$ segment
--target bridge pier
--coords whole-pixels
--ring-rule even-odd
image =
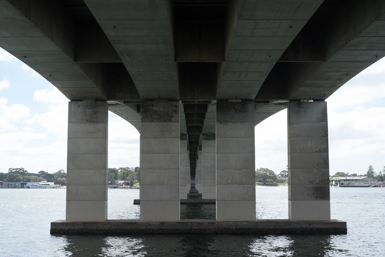
[[[203,183],[202,178],[202,151],[199,146],[198,149],[198,155],[197,153],[198,158],[196,161],[196,167],[195,184],[195,188],[200,192],[198,193],[202,193]]]
[[[328,142],[327,106],[325,101],[319,101],[315,102],[290,102],[288,106],[288,130],[289,180],[289,219],[294,220],[330,220],[330,202]]]
[[[256,219],[255,200],[255,157],[254,134],[254,120],[255,106],[254,102],[233,102],[217,101],[216,129],[216,142],[217,192],[216,213],[218,221],[250,221]]]
[[[216,199],[216,180],[215,147],[215,138],[203,135],[202,144],[202,180],[203,184],[202,193],[202,199]]]
[[[107,220],[107,196],[108,174],[107,170],[108,154],[108,107],[106,102],[102,101],[71,101],[69,104],[68,129],[67,179],[66,216],[66,221],[103,221]]]
[[[179,198],[182,199],[187,199],[187,195],[188,191],[190,188],[190,176],[189,157],[187,147],[187,138],[180,140],[180,162],[179,183]]]
[[[180,147],[179,101],[142,101],[141,120],[142,124],[141,129],[140,152],[141,184],[140,194],[141,204],[141,210],[140,219],[143,221],[178,221],[180,217],[179,189]]]

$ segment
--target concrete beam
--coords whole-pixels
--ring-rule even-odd
[[[288,93],[289,99],[326,99],[341,86],[361,71],[376,61],[385,56],[385,34],[381,32],[385,30],[384,16],[385,18],[385,3],[381,1],[370,0],[366,1],[352,0],[354,1],[341,1],[337,4],[326,2],[320,8],[320,14],[312,18],[303,30],[315,30],[319,31],[319,41],[322,42],[315,51],[323,54],[325,61],[321,63],[314,63],[292,64],[286,67],[288,71],[291,75],[288,80]]]
[[[54,85],[66,96],[70,99],[89,99],[106,100],[106,85],[98,83],[88,76],[91,66],[84,70],[73,62],[75,58],[75,39],[76,37],[74,21],[71,15],[68,15],[59,1],[53,1],[49,2],[41,0],[27,1],[23,1],[17,0],[9,1],[1,0],[0,5],[1,10],[0,17],[0,46],[31,67]]]
[[[134,82],[141,99],[179,99],[178,81],[176,67],[174,60],[173,37],[171,22],[171,1],[163,1],[159,0],[151,1],[136,1],[132,0],[113,2],[109,2],[98,0],[84,0],[85,3],[96,19],[123,62]]]
[[[262,84],[275,64],[306,23],[315,12],[324,0],[301,1],[272,0],[263,0],[253,1],[249,0],[239,1],[229,1],[227,26],[226,35],[226,54],[225,58],[226,62],[221,66],[221,72],[219,84],[217,88],[217,99],[254,99],[256,96]]]

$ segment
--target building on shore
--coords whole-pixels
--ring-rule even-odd
[[[2,182],[2,188],[24,188],[24,187],[26,184],[26,182]]]

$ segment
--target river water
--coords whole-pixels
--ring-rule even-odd
[[[159,235],[150,236],[146,235],[134,236],[91,236],[79,235],[61,236],[49,235],[50,221],[65,219],[65,189],[0,189],[0,256],[85,256],[236,256],[385,256],[385,188],[331,188],[331,202],[332,218],[347,221],[348,225],[348,235],[322,235],[258,236],[220,235],[175,235],[171,236]],[[287,219],[287,187],[275,187],[273,188],[257,188],[256,195],[257,218],[266,219]],[[139,207],[132,204],[134,199],[139,197],[139,190],[117,189],[109,189],[109,219],[138,219],[140,212]],[[181,206],[181,215],[185,218],[191,218],[191,213],[207,219],[213,218],[213,206],[206,206],[199,207]]]

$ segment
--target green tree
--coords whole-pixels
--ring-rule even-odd
[[[276,174],[271,170],[267,168],[260,168],[256,170],[255,174],[255,178],[257,182],[263,182],[263,183],[265,186],[267,182],[273,183],[276,182],[277,178]]]
[[[108,177],[109,181],[110,186],[111,185],[115,185],[116,181],[115,182],[115,177],[114,173],[109,173]]]
[[[136,172],[138,182],[140,183],[140,167],[135,167],[135,174]],[[385,167],[384,168],[385,170]]]
[[[375,174],[374,169],[372,165],[371,164],[368,168],[367,175],[366,173],[367,177],[372,178],[374,178]]]
[[[9,168],[8,171],[8,173],[13,173],[22,174],[26,174],[29,172],[23,168]]]
[[[22,177],[20,174],[14,173],[9,173],[6,178],[5,181],[6,182],[21,182],[23,178]]]
[[[8,174],[4,173],[0,173],[0,181],[4,181],[6,178]]]
[[[60,178],[56,179],[54,183],[60,185],[66,185],[66,178]]]
[[[48,174],[48,172],[42,171],[42,170],[38,172],[38,175],[42,177],[46,174]]]
[[[379,172],[376,178],[381,181],[384,181],[384,179],[382,171],[379,171]]]
[[[53,174],[48,173],[44,175],[43,178],[48,182],[54,182],[55,178]]]
[[[30,176],[24,176],[23,181],[26,182],[39,182],[44,180],[44,178],[33,175],[28,175]]]
[[[338,171],[340,172],[336,172],[334,176],[333,174],[333,177],[348,177],[349,175],[349,173],[342,172]]]
[[[64,170],[62,170],[62,169],[58,171],[53,174],[54,178],[54,183],[57,184],[64,185],[66,184],[67,174]]]
[[[279,174],[280,177],[287,178],[288,176],[288,171],[286,170],[282,170]]]
[[[110,174],[113,174],[114,178],[114,180],[118,180],[119,178],[118,172],[119,173],[118,169],[114,168],[109,168],[108,170],[109,176],[110,178]]]
[[[131,169],[127,167],[120,167],[118,170],[118,174],[119,174],[118,176],[120,180],[125,180],[123,181],[127,180],[127,177],[134,171],[129,170]]]

